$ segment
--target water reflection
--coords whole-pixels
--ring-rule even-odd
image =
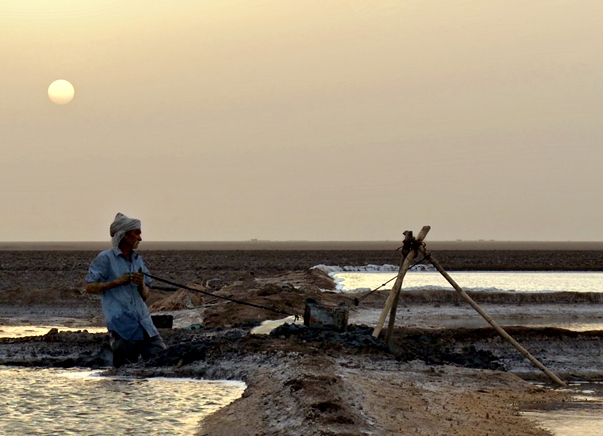
[[[553,327],[581,332],[584,331],[603,330],[603,322],[599,319],[594,320],[586,318],[576,321],[575,317],[566,317],[558,315],[549,315],[527,316],[523,317],[517,316],[507,316],[496,314],[496,321],[499,325],[504,327],[513,326],[521,326],[530,328],[549,327]],[[476,316],[472,318],[465,317],[461,319],[439,319],[431,324],[436,324],[440,328],[482,328],[490,326],[483,318]]]
[[[268,334],[278,327],[286,323],[289,324],[303,324],[303,320],[299,318],[296,322],[295,316],[289,316],[282,319],[275,320],[271,320],[263,321],[260,326],[255,327],[251,330],[251,334],[263,334],[267,335]]]
[[[548,430],[555,436],[580,436],[584,435],[595,436],[603,436],[603,384],[591,382],[571,383],[566,389],[574,394],[576,400],[572,402],[558,403],[534,406],[534,410],[524,411],[524,415],[536,421],[544,428]]]
[[[81,331],[85,330],[91,333],[106,333],[107,331],[106,327],[68,327],[57,325],[38,325],[34,326],[30,325],[0,325],[0,338],[1,338],[36,336],[46,335],[51,329],[55,328],[61,331]]]
[[[71,370],[0,367],[0,408],[4,411],[0,415],[0,434],[16,434],[39,435],[43,434],[92,435],[122,434],[127,435],[195,435],[200,419],[240,397],[245,387],[242,382],[218,382],[181,379],[152,378],[148,379],[113,378],[101,377],[98,372]]]
[[[454,279],[464,290],[483,291],[513,292],[603,292],[603,272],[528,272],[472,271],[451,272]],[[356,292],[368,289],[374,289],[397,275],[395,272],[337,272],[332,275],[338,281],[340,290],[344,292]],[[445,279],[437,272],[413,272],[407,273],[404,279],[403,290],[453,289]],[[382,289],[391,289],[394,283],[392,281]]]

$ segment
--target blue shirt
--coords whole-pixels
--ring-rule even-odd
[[[122,338],[133,341],[144,339],[144,330],[151,338],[159,334],[152,321],[151,316],[145,303],[140,295],[136,284],[131,283],[108,290],[101,295],[101,301],[106,323],[107,329],[118,333]],[[125,274],[138,272],[141,267],[143,272],[148,273],[141,256],[132,251],[131,261],[126,258],[119,248],[102,251],[91,264],[86,279],[87,283],[97,282],[104,283],[112,281]],[[145,276],[145,284],[150,285],[150,279]]]

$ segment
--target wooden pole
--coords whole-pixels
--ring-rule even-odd
[[[507,341],[512,344],[515,348],[538,368],[544,372],[548,377],[560,386],[566,386],[566,383],[561,380],[541,363],[516,341],[485,312],[481,308],[448,274],[443,268],[437,259],[434,258],[433,255],[428,255],[425,246],[420,246],[419,251],[426,256],[434,266],[462,297],[469,304]]]
[[[372,336],[376,338],[379,336],[386,318],[393,306],[394,301],[397,301],[404,277],[416,255],[416,251],[412,250],[404,259],[399,271],[398,276],[390,293],[381,314],[376,327],[373,332]]]
[[[392,306],[390,312],[388,322],[388,327],[385,338],[386,343],[391,347],[391,340],[395,323],[396,316],[398,304],[399,303],[400,291],[398,291],[395,295]]]
[[[392,310],[395,301],[396,305],[397,305],[400,290],[401,289],[404,277],[417,253],[414,247],[403,260],[396,280],[389,295],[376,326],[373,332],[372,336],[376,338],[379,336],[388,313]],[[405,243],[409,243],[411,244],[414,242],[421,243],[425,238],[430,229],[430,226],[424,226],[419,233],[416,239],[409,241],[405,238]],[[388,330],[388,342],[391,338],[391,331],[393,331],[393,323],[390,318],[390,324]],[[394,310],[394,319],[395,321],[395,308]],[[405,236],[407,236],[407,232],[405,232]]]
[[[395,324],[395,319],[400,295],[400,291],[395,293],[389,317],[389,322],[385,340],[388,345],[390,345],[391,339],[393,333],[393,329]],[[413,238],[413,231],[405,231],[404,233],[405,237],[402,248],[402,259],[401,268],[403,267],[405,259],[411,251]],[[416,258],[416,251],[414,255]]]
[[[415,240],[412,236],[412,231],[404,231],[405,236],[403,254],[403,260],[407,257],[410,252],[414,252],[414,259],[417,256],[416,243],[413,248],[413,242],[422,243],[430,229],[430,226],[424,226]],[[391,341],[395,324],[396,314],[401,290],[401,286],[400,287],[395,294],[390,312],[387,330],[385,340],[388,345],[391,346]]]

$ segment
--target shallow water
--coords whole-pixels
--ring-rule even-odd
[[[303,319],[295,320],[295,316],[289,316],[283,319],[273,320],[267,320],[262,322],[260,326],[255,327],[249,332],[252,334],[263,334],[267,335],[268,334],[278,327],[286,323],[289,324],[303,324]]]
[[[34,326],[14,325],[0,325],[0,338],[35,336],[46,335],[51,329],[55,328],[59,331],[81,331],[85,330],[91,333],[106,333],[107,331],[106,327],[84,327],[75,328],[56,325],[38,325]]]
[[[463,289],[480,292],[535,293],[545,293],[565,291],[576,292],[603,292],[603,273],[581,272],[483,272],[454,272],[450,274]],[[501,326],[520,325],[527,327],[557,327],[576,331],[603,330],[603,315],[599,305],[591,305],[584,303],[577,312],[570,310],[562,305],[528,305],[502,309],[495,307],[489,307],[487,311]],[[396,276],[395,266],[379,266],[371,266],[373,271],[355,271],[331,272],[332,276],[339,282],[342,292],[356,293],[374,289]],[[476,328],[489,326],[485,320],[473,312],[466,312],[467,306],[462,305],[458,307],[446,307],[427,313],[421,318],[416,316],[420,309],[413,308],[413,315],[409,319],[413,320],[417,318],[420,325],[428,322],[439,327],[456,328]],[[453,289],[438,272],[429,271],[413,272],[408,273],[404,280],[402,292],[410,290]],[[356,322],[365,323],[377,322],[366,317]],[[401,312],[398,317],[400,323],[404,322],[405,313]],[[381,289],[392,289],[393,280]],[[385,269],[388,271],[375,271],[377,269]]]
[[[528,292],[603,292],[603,272],[513,272],[476,271],[472,272],[453,272],[449,274],[465,291]],[[398,275],[394,270],[385,272],[339,272],[331,273],[338,283],[342,292],[358,292],[376,288]],[[402,290],[419,290],[442,289],[453,290],[452,286],[437,272],[426,271],[411,271],[405,276]],[[391,289],[395,281],[394,280],[380,289]]]
[[[603,383],[581,382],[583,383],[573,383],[563,389],[572,392],[576,397],[576,401],[535,406],[532,410],[523,411],[524,415],[536,421],[544,428],[550,431],[556,436],[603,436]]]
[[[559,316],[516,317],[518,316],[509,317],[498,315],[494,318],[498,324],[503,327],[520,325],[524,327],[532,328],[545,327],[552,327],[565,329],[580,332],[598,330],[603,330],[603,323],[601,320],[583,319],[577,320],[574,318]],[[482,328],[490,326],[484,319],[477,315],[472,318],[465,317],[461,319],[437,319],[438,327],[451,328]]]
[[[240,397],[245,387],[243,382],[223,382],[160,378],[142,379],[101,377],[97,371],[6,367],[0,366],[0,434],[47,435],[51,434],[72,435],[106,435],[110,434],[131,435],[194,435],[202,418]]]

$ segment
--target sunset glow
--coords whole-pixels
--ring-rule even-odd
[[[48,89],[48,95],[51,101],[56,104],[61,105],[67,104],[73,99],[75,91],[73,85],[69,82],[63,79],[59,79],[51,83]]]

